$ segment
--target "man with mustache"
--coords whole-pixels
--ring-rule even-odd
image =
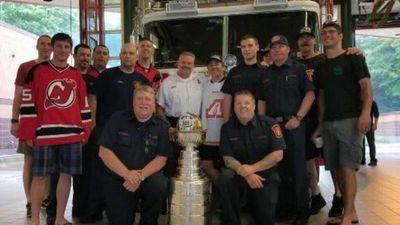
[[[90,148],[90,141],[83,146],[82,157],[82,174],[74,176],[73,183],[73,188],[74,192],[73,197],[73,204],[72,213],[74,217],[82,217],[87,216],[88,204],[88,198],[90,191],[90,179],[91,175],[90,166],[91,165]],[[92,56],[91,53],[91,49],[88,45],[84,44],[78,44],[74,49],[74,67],[81,72],[84,80],[85,80],[89,104],[93,117],[94,86],[99,73],[97,71],[90,68],[90,64]]]
[[[170,139],[175,140],[176,125],[179,118],[189,112],[194,114],[200,117],[202,94],[202,78],[197,74],[193,73],[195,59],[195,55],[190,52],[182,52],[179,57],[177,65],[178,69],[176,73],[164,80],[157,94],[157,102],[158,106],[157,110],[160,115],[171,123],[170,135]],[[175,175],[178,159],[180,146],[175,146],[174,157],[168,160],[165,170],[167,176],[171,177]]]
[[[306,162],[309,186],[311,191],[311,195],[310,214],[315,214],[319,212],[321,208],[327,204],[321,194],[320,188],[318,184],[318,175],[315,158],[319,156],[320,149],[317,148],[311,137],[318,124],[317,106],[315,101],[309,112],[304,118],[306,129]],[[303,27],[300,31],[297,37],[297,43],[300,51],[298,57],[298,61],[302,62],[306,67],[306,74],[315,86],[316,84],[314,77],[314,71],[318,66],[324,62],[326,56],[315,50],[316,41],[315,36],[310,27]],[[338,201],[334,201],[334,210],[340,206]],[[315,95],[318,96],[318,90],[315,90]]]

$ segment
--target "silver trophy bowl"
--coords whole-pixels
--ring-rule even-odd
[[[181,151],[177,171],[176,177],[172,178],[171,183],[170,212],[169,224],[174,225],[205,225],[209,219],[208,212],[209,212],[210,196],[210,182],[204,175],[201,170],[199,165],[200,161],[197,150],[195,148],[203,142],[205,133],[202,127],[201,119],[195,115],[189,113],[179,118],[178,127],[177,141],[184,149]]]

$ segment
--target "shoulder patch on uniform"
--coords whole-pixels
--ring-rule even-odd
[[[283,136],[280,126],[277,124],[276,124],[272,126],[272,130],[276,138],[282,138]]]
[[[306,77],[307,75],[308,80],[313,81],[314,73],[314,69],[308,69],[305,71]]]

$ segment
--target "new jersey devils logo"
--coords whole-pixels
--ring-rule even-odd
[[[44,106],[46,110],[53,107],[62,108],[67,108],[72,105],[75,100],[76,96],[76,92],[75,90],[77,85],[75,81],[71,79],[58,79],[60,80],[55,80],[50,83],[49,84],[46,89],[46,98],[44,104]]]

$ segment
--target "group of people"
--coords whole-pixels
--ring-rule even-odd
[[[123,44],[120,54],[121,65],[107,69],[108,48],[98,44],[91,55],[91,48],[84,44],[76,45],[73,53],[75,64],[72,68],[66,63],[72,50],[72,40],[67,34],[59,33],[51,37],[43,35],[37,41],[38,59],[21,65],[18,72],[13,110],[12,133],[20,139],[18,151],[26,151],[24,170],[24,186],[27,199],[27,213],[32,215],[32,225],[39,225],[40,208],[48,190],[50,204],[47,208],[47,224],[64,225],[72,224],[64,217],[72,176],[74,192],[72,213],[83,224],[102,220],[102,211],[106,211],[109,223],[113,225],[132,225],[135,219],[135,210],[141,210],[140,224],[156,225],[169,191],[169,179],[175,175],[181,148],[176,144],[177,120],[188,112],[201,117],[206,133],[204,144],[199,147],[200,166],[212,182],[214,191],[220,194],[224,211],[222,221],[224,225],[239,225],[241,208],[249,207],[256,224],[273,225],[277,218],[294,218],[293,225],[307,224],[310,215],[318,213],[325,204],[318,185],[318,174],[315,159],[321,152],[316,140],[322,137],[326,169],[331,171],[335,186],[335,193],[327,224],[348,225],[359,221],[354,204],[357,184],[355,173],[362,159],[363,136],[371,129],[372,92],[369,72],[364,58],[357,49],[343,49],[341,44],[343,36],[341,26],[329,21],[321,29],[321,40],[325,50],[324,55],[315,51],[315,36],[309,27],[302,28],[297,37],[300,53],[297,59],[289,58],[290,46],[284,35],[273,35],[268,45],[266,61],[262,63],[256,58],[260,48],[257,37],[248,34],[241,38],[240,47],[244,61],[226,73],[224,62],[219,55],[211,55],[207,61],[208,78],[195,72],[195,54],[188,51],[181,52],[177,62],[177,70],[165,79],[151,63],[155,49],[151,39],[141,39],[137,47],[131,43]],[[31,184],[29,175],[30,171],[34,177]]]

